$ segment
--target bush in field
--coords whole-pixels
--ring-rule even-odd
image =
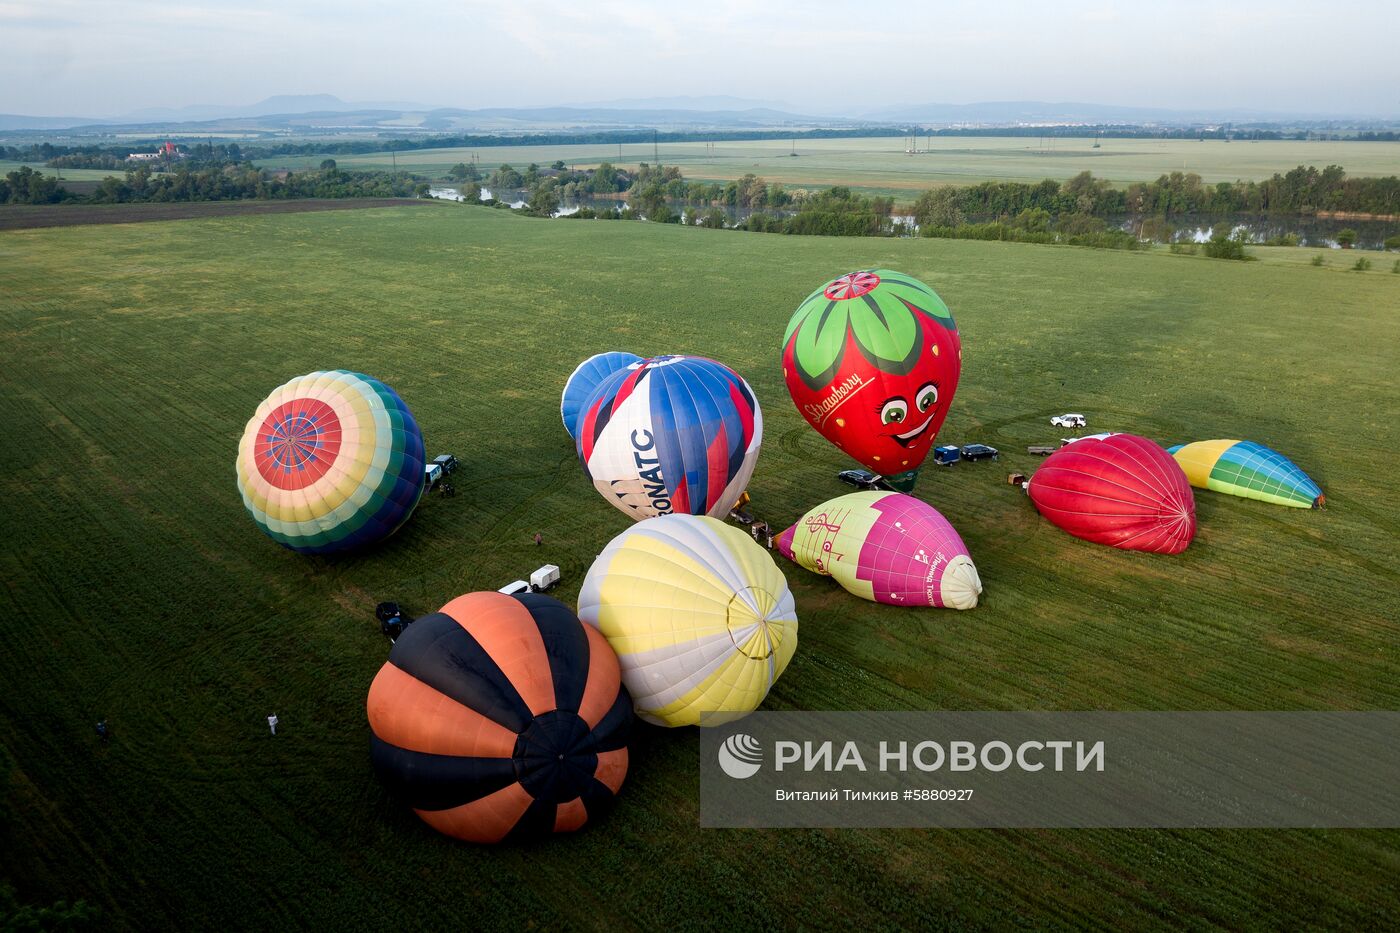
[[[1222,235],[1221,227],[1227,227],[1227,224],[1218,224],[1214,230],[1211,238],[1204,246],[1204,252],[1207,257],[1213,258],[1244,261],[1253,258],[1246,255],[1243,239],[1229,234]]]
[[[1340,246],[1345,249],[1349,249],[1353,247],[1357,238],[1357,232],[1353,229],[1349,228],[1345,228],[1337,232],[1336,239]]]
[[[1313,257],[1310,264],[1316,267],[1320,267],[1324,265],[1324,258],[1322,254],[1318,254]]]
[[[1169,247],[1169,251],[1174,254],[1196,255],[1198,251],[1198,246],[1195,242],[1183,241],[1173,241]]]
[[[1352,267],[1352,271],[1368,271],[1372,266],[1371,260],[1363,257],[1357,259]]]

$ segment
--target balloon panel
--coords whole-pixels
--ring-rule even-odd
[[[635,354],[619,351],[611,351],[594,355],[581,363],[568,378],[562,395],[561,406],[561,417],[570,437],[577,437],[577,418],[586,401],[600,383],[616,372],[642,360]]]

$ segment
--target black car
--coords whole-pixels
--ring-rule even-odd
[[[999,451],[995,448],[982,444],[972,444],[961,447],[961,452],[962,458],[969,461],[974,461],[986,459],[999,460]]]
[[[838,479],[844,482],[861,489],[879,489],[884,487],[883,478],[866,470],[852,469],[838,472]]]
[[[441,467],[444,475],[452,474],[456,469],[458,462],[454,455],[448,454],[443,454],[434,458],[432,462]]]

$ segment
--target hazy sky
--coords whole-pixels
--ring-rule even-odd
[[[728,95],[778,101],[803,112],[852,113],[905,103],[1036,99],[1193,108],[1220,107],[1400,115],[1400,1],[1331,3],[1276,0],[1187,0],[1183,2],[1009,2],[722,0],[715,2],[608,0],[401,3],[358,0],[121,0],[0,0],[0,112],[104,117],[144,107],[252,103],[274,94],[330,93],[347,100],[402,100],[457,107],[514,106],[676,95]]]

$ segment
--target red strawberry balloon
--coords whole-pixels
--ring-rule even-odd
[[[1054,524],[1078,538],[1119,548],[1170,554],[1180,553],[1190,544],[1196,529],[1194,498],[1185,473],[1172,456],[1152,441],[1131,434],[1113,434],[1100,438],[1085,438],[1072,442],[1049,456],[1029,481],[1027,491],[1036,508]]]
[[[945,418],[956,389],[961,369],[961,346],[955,323],[946,305],[933,290],[913,277],[890,270],[856,271],[833,280],[811,294],[792,315],[784,340],[783,361],[785,380],[792,399],[803,416],[823,436],[899,490],[910,490]]]

